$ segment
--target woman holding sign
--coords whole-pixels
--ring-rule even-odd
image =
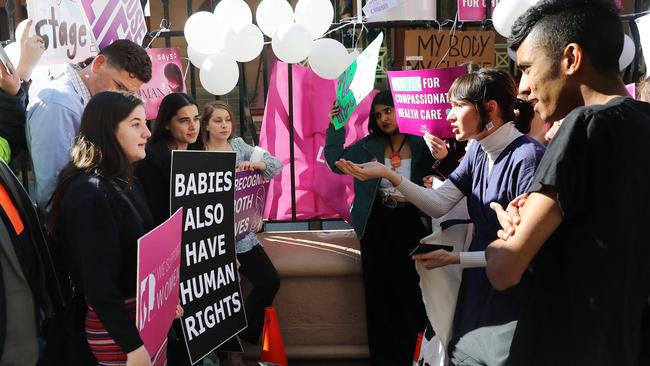
[[[264,323],[265,308],[271,305],[280,285],[278,274],[274,266],[257,238],[256,234],[251,232],[242,239],[237,241],[236,246],[237,259],[240,264],[239,271],[253,284],[253,289],[245,301],[245,309],[249,326],[242,332],[238,336],[252,345],[257,345]],[[234,115],[231,106],[221,101],[215,101],[207,104],[203,107],[201,127],[204,147],[208,151],[235,151],[237,170],[259,171],[265,179],[271,179],[279,174],[282,168],[281,161],[264,150],[250,146],[241,138],[232,138]],[[234,359],[240,355],[231,355]],[[240,360],[233,360],[235,364]]]
[[[197,141],[200,129],[200,118],[197,104],[186,93],[170,93],[161,101],[153,129],[153,133],[147,145],[146,152],[146,158],[137,165],[136,174],[144,188],[147,201],[153,217],[154,224],[158,225],[170,217],[170,192],[171,150],[187,150],[189,146]],[[170,334],[168,346],[168,362],[170,366],[187,366],[191,365],[179,322],[174,321],[173,330]],[[202,366],[202,360],[197,364]]]
[[[422,237],[429,233],[428,221],[412,203],[384,179],[361,180],[355,179],[354,184],[355,197],[351,211],[352,224],[360,240],[366,307],[368,340],[372,365],[406,365],[412,362],[418,332],[425,330],[426,318],[416,270],[408,255]],[[400,133],[396,122],[394,104],[390,91],[382,91],[375,95],[372,102],[368,125],[369,135],[348,147],[343,147],[346,137],[345,128],[336,129],[331,123],[326,132],[325,157],[331,169],[336,173],[345,173],[335,166],[336,161],[344,159],[359,163],[374,161],[415,184],[423,184],[423,178],[433,174],[434,159],[423,139],[417,136]],[[454,159],[455,154],[449,153],[443,143],[435,158],[441,160]],[[328,116],[330,121],[341,112],[335,104]]]
[[[47,222],[54,242],[62,243],[72,282],[83,294],[87,303],[85,318],[85,335],[91,350],[100,365],[151,365],[151,358],[144,346],[135,323],[137,244],[138,239],[154,227],[151,215],[141,187],[133,175],[133,163],[145,157],[145,144],[151,134],[147,128],[143,102],[131,93],[103,92],[94,96],[87,105],[82,116],[80,128],[71,152],[72,160],[60,173],[52,199],[52,208]],[[72,337],[62,333],[60,337]]]
[[[530,105],[524,101],[516,98],[517,88],[511,76],[505,72],[491,69],[482,69],[456,79],[449,92],[452,108],[448,117],[457,140],[475,139],[460,165],[438,189],[425,189],[414,184],[383,165],[375,162],[359,164],[343,159],[335,163],[338,168],[361,181],[379,178],[387,179],[396,189],[426,213],[434,217],[440,217],[449,211],[462,197],[467,197],[468,212],[475,227],[473,238],[468,252],[450,253],[440,250],[412,256],[414,260],[422,261],[424,267],[431,268],[449,264],[459,264],[464,267],[453,326],[453,334],[449,346],[453,357],[463,357],[454,351],[456,343],[465,333],[481,327],[508,323],[518,318],[521,301],[525,295],[526,281],[504,292],[494,291],[487,278],[484,268],[471,268],[485,266],[484,250],[495,238],[500,227],[495,213],[490,207],[490,202],[497,202],[504,206],[526,191],[544,152],[544,147],[532,138],[521,133],[518,129],[528,130],[532,113]],[[516,117],[515,110],[520,110]]]

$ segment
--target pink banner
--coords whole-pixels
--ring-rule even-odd
[[[138,93],[144,99],[145,103],[146,118],[151,120],[156,118],[161,101],[166,95],[176,92],[186,92],[183,73],[183,67],[178,48],[155,48],[146,50],[151,59],[152,65],[152,79],[147,83],[142,85]]]
[[[181,241],[183,210],[179,209],[166,221],[139,239],[138,244],[138,254],[136,323],[145,347],[151,356],[153,365],[164,365],[166,361],[166,352],[164,352],[168,333],[175,315],[176,307],[179,303],[179,274],[181,250]]]
[[[329,124],[327,115],[336,97],[336,80],[321,79],[310,69],[293,64],[294,122],[296,194],[297,219],[326,218],[343,218],[349,221],[349,210],[354,196],[352,178],[331,172],[324,158],[325,132]],[[270,184],[265,211],[265,218],[279,220],[291,219],[291,177],[289,153],[289,140],[287,63],[277,62],[273,68],[260,138],[260,145],[283,162],[283,171]],[[356,108],[345,127],[347,135],[346,146],[367,135],[367,123],[372,99],[377,92],[373,91]]]
[[[486,19],[486,7],[489,0],[458,0],[458,21],[482,21]],[[489,14],[492,14],[495,8],[498,3],[498,0],[492,0],[492,8]]]
[[[400,132],[422,136],[425,132],[429,132],[438,137],[443,138],[455,137],[447,120],[447,115],[451,107],[447,95],[449,89],[456,78],[466,74],[466,67],[460,66],[450,68],[419,70],[395,71],[387,71],[396,110],[396,116]]]

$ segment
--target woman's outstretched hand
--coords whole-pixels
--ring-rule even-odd
[[[401,176],[384,165],[376,161],[359,164],[357,164],[351,161],[341,159],[334,164],[338,167],[337,168],[346,174],[352,176],[357,179],[363,181],[370,179],[383,178],[389,179],[393,185],[398,186],[401,181]]]

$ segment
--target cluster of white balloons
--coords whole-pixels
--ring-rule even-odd
[[[511,29],[515,21],[531,7],[536,4],[539,0],[501,0],[494,9],[492,20],[495,30],[504,37],[509,37],[511,33]],[[619,69],[622,71],[630,65],[634,58],[635,54],[635,49],[633,39],[627,35],[624,35],[624,46],[619,59]],[[515,54],[510,50],[508,50],[509,56],[515,60]]]
[[[200,69],[199,78],[204,89],[215,95],[222,95],[231,91],[237,84],[239,77],[239,70],[236,62],[248,62],[258,57],[264,46],[264,34],[272,39],[271,45],[276,56],[281,60],[288,63],[296,63],[308,58],[311,66],[318,75],[331,80],[339,76],[351,62],[352,58],[341,43],[330,39],[319,39],[330,27],[334,18],[334,10],[329,0],[299,0],[294,11],[287,0],[263,0],[259,5],[256,12],[257,25],[252,24],[252,12],[245,0],[222,0],[216,7],[213,13],[202,11],[196,13],[189,17],[185,24],[184,31],[188,46],[188,56],[193,65]]]

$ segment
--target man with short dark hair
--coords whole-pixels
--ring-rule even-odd
[[[33,162],[36,184],[35,200],[43,210],[51,196],[59,172],[70,161],[70,150],[79,127],[84,107],[93,95],[103,91],[128,91],[136,93],[142,84],[151,80],[151,61],[145,50],[134,42],[127,40],[118,40],[103,48],[88,67],[80,69],[71,64],[66,65],[64,74],[39,93],[30,103],[27,113],[27,140]]]
[[[546,0],[535,5],[516,21],[509,42],[510,48],[517,52],[517,63],[523,73],[520,91],[526,93],[544,120],[565,120],[549,146],[529,190],[530,194],[521,207],[516,203],[509,205],[506,213],[499,206],[495,208],[500,217],[507,216],[500,238],[489,246],[486,252],[488,277],[495,289],[505,289],[517,284],[526,270],[532,271],[531,291],[514,333],[508,365],[632,365],[647,364],[642,355],[648,351],[648,299],[650,295],[650,244],[645,226],[650,215],[650,165],[645,158],[650,134],[650,105],[628,97],[618,70],[618,59],[623,46],[623,32],[618,12],[610,0]]]

